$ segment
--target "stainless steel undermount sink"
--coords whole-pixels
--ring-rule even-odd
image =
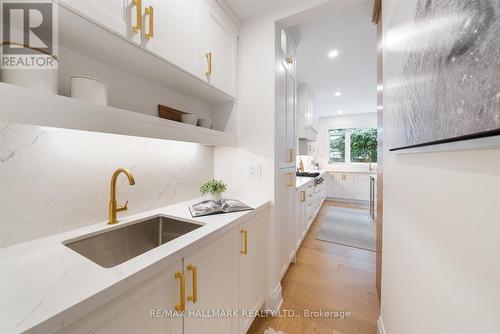
[[[203,226],[198,224],[186,222],[162,216],[155,216],[129,224],[127,224],[105,232],[74,241],[64,242],[64,245],[99,265],[106,268],[110,268],[122,263],[179,237]]]

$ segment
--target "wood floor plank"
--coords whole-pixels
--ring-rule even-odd
[[[290,266],[282,281],[283,291],[283,309],[295,311],[296,317],[260,317],[255,320],[247,333],[252,334],[262,334],[268,327],[291,334],[377,334],[377,320],[379,313],[379,305],[375,285],[375,252],[368,251],[319,240],[316,237],[330,207],[346,207],[367,210],[366,206],[355,204],[325,201],[303,242],[297,253],[297,262]],[[342,319],[329,317],[304,317],[305,310],[346,311],[351,312],[351,317]]]

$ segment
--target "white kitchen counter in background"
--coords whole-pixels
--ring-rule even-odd
[[[193,201],[185,202],[127,217],[121,217],[118,225],[112,226],[102,223],[40,239],[0,249],[0,333],[15,333],[33,329],[40,333],[56,332],[65,325],[79,318],[88,312],[105,303],[178,260],[187,253],[232,229],[235,224],[253,216],[270,205],[270,201],[241,198],[245,202],[256,210],[192,218],[187,205]],[[116,228],[143,218],[160,215],[205,225],[193,231],[112,268],[104,268],[63,245],[64,241],[85,235]]]
[[[297,175],[296,180],[296,190],[301,190],[311,184],[314,184],[314,177],[298,177]],[[318,170],[320,171],[314,170],[310,171],[307,172],[319,172],[321,177],[322,176],[326,173],[326,171]]]

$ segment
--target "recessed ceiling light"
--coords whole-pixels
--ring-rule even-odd
[[[343,112],[344,111],[340,110],[336,112],[339,114],[342,114]]]
[[[383,90],[383,85],[377,85],[377,91],[379,92]]]
[[[383,110],[383,106],[377,106],[377,110]]]
[[[330,52],[329,50],[328,57],[331,58],[336,58],[338,55],[340,53],[336,50],[331,50]]]
[[[338,91],[334,93],[334,96],[337,97],[341,96],[341,93],[342,92]]]

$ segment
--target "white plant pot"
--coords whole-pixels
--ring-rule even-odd
[[[222,193],[209,193],[204,195],[206,201],[207,200],[220,200],[222,197]]]

